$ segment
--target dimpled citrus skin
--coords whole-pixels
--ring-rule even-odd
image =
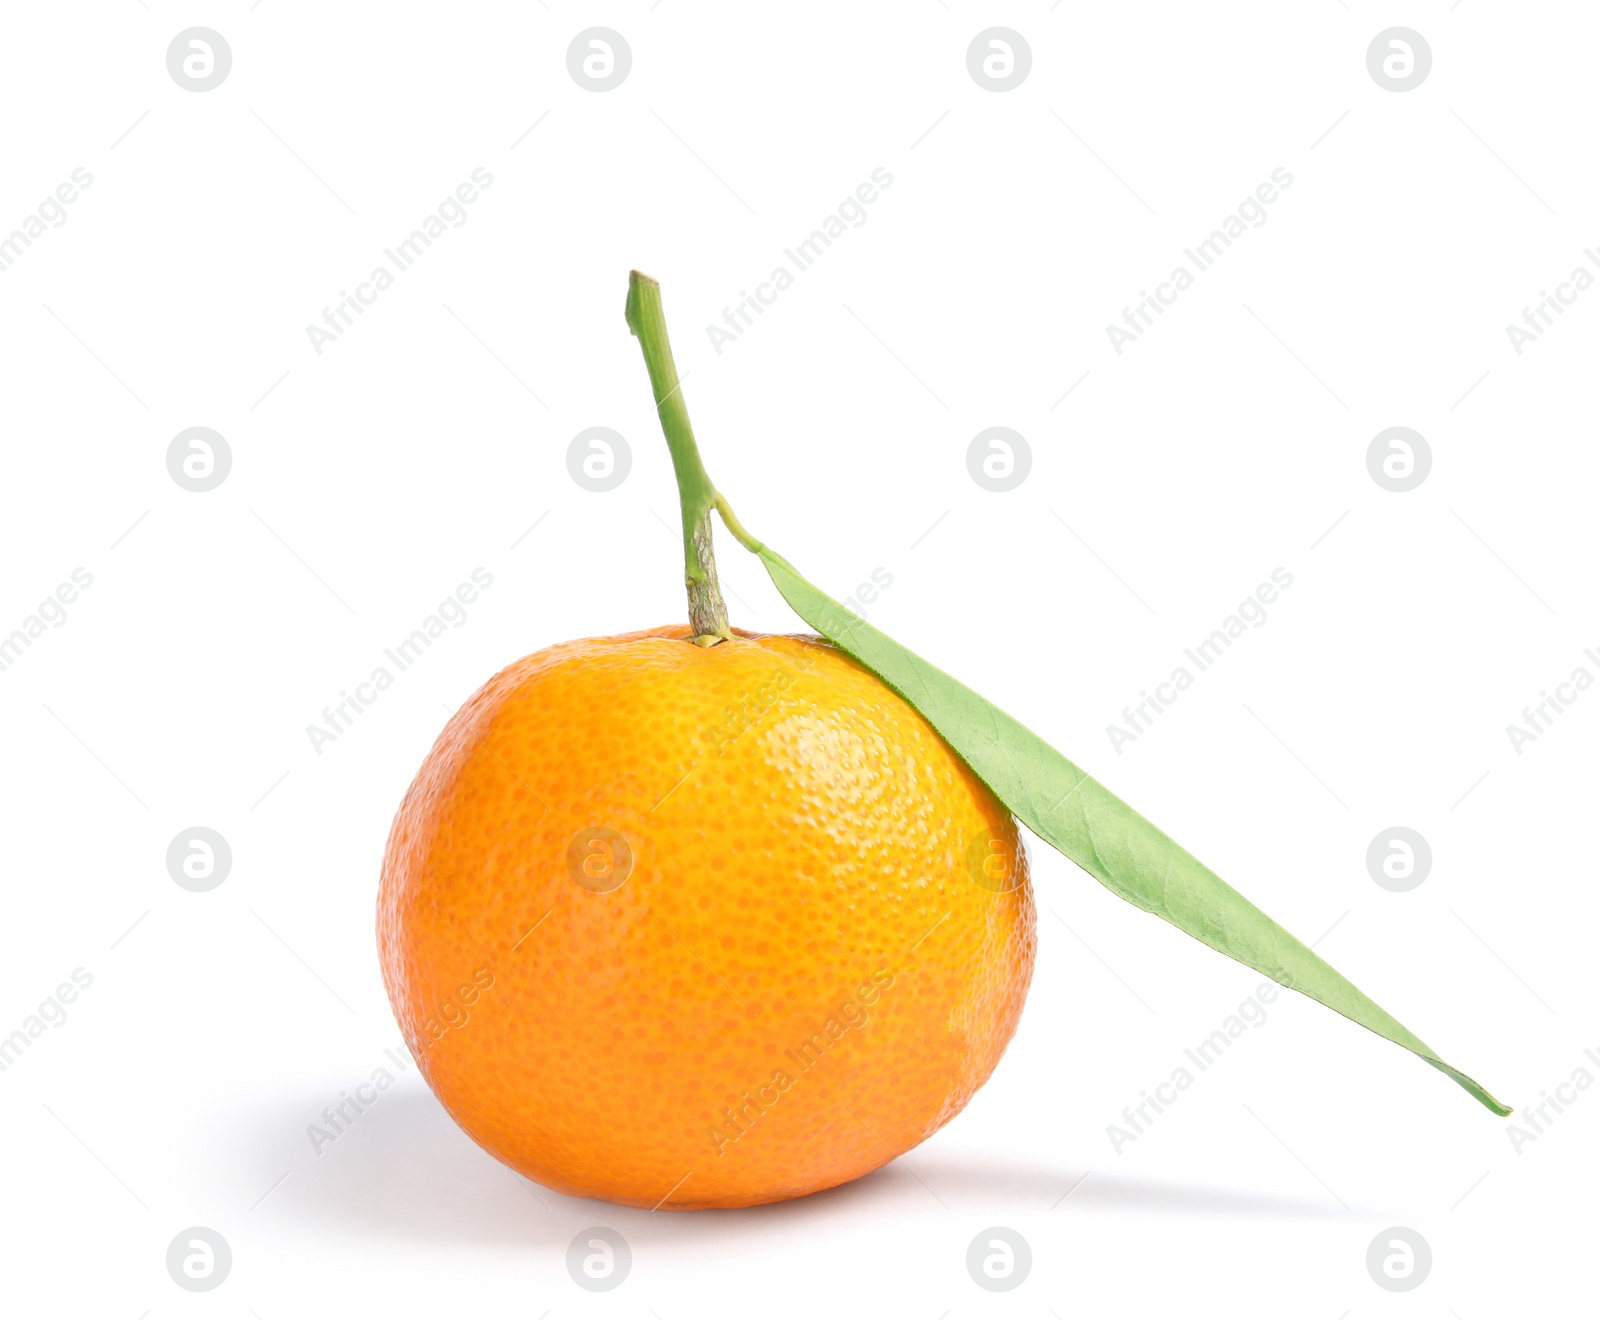
[[[1009,814],[917,712],[859,664],[818,639],[749,634],[703,649],[679,627],[561,644],[523,659],[493,678],[448,723],[407,794],[389,837],[377,914],[382,971],[397,1018],[427,1081],[461,1127],[488,1151],[529,1178],[566,1193],[661,1209],[737,1207],[797,1197],[859,1177],[921,1142],[956,1115],[991,1073],[1018,1023],[1035,958],[1035,917],[1025,854]]]

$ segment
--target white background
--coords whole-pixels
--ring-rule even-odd
[[[632,265],[659,277],[706,463],[749,527],[839,597],[881,566],[894,576],[872,621],[1024,719],[1309,941],[1407,1024],[1519,1110],[1567,1079],[1595,1046],[1594,690],[1518,756],[1505,729],[1600,644],[1593,589],[1595,292],[1518,356],[1505,332],[1600,239],[1593,154],[1595,15],[1579,4],[978,4],[328,5],[105,3],[8,6],[0,52],[3,234],[81,166],[95,181],[0,278],[4,411],[1,633],[83,566],[94,583],[0,678],[0,785],[9,841],[0,960],[0,1032],[15,1029],[79,966],[94,983],[0,1078],[5,1311],[60,1316],[1000,1316],[1497,1316],[1590,1307],[1598,1092],[1590,1090],[1526,1145],[1437,1072],[1309,1001],[1290,995],[1134,1143],[1116,1152],[1106,1132],[1261,980],[1122,902],[1035,841],[1041,948],[1028,1011],[994,1079],[942,1134],[859,1184],[759,1211],[649,1215],[534,1188],[474,1147],[410,1074],[318,1157],[305,1127],[399,1044],[374,957],[373,898],[390,816],[446,715],[502,665],[553,642],[681,619],[675,490],[622,300]],[[495,582],[451,633],[320,756],[305,730],[479,565]],[[1279,565],[1295,583],[1238,644],[1120,756],[1105,729]],[[737,343],[716,354],[705,330],[880,165],[894,185]],[[480,165],[494,185],[338,342],[317,354],[305,330]],[[1295,181],[1222,260],[1119,357],[1105,330],[1280,166]],[[622,1231],[635,1259],[620,1290],[591,1296],[566,1275],[566,1244],[595,1223]],[[1023,1233],[1035,1262],[1022,1288],[994,1296],[966,1275],[967,1243],[991,1224]],[[191,1224],[221,1232],[235,1263],[217,1292],[187,1294],[165,1272],[167,1243]],[[1380,890],[1363,860],[1373,835],[1402,823],[1430,840],[1434,869],[1413,893]],[[574,434],[603,424],[630,440],[632,475],[607,495],[579,489],[564,460]],[[166,874],[168,841],[197,824],[228,838],[233,871],[213,893],[184,892]],[[1381,1291],[1364,1265],[1373,1235],[1400,1224],[1426,1236],[1434,1267],[1416,1292]],[[1416,91],[1386,92],[1366,71],[1368,42],[1397,23],[1426,35],[1434,67]],[[986,92],[966,72],[968,42],[995,23],[1024,34],[1033,71],[1015,92]],[[1372,436],[1400,424],[1428,438],[1433,471],[1407,495],[1380,489],[1365,467]],[[586,92],[566,72],[567,43],[595,24],[624,34],[634,67],[616,91]],[[226,36],[234,67],[215,91],[184,91],[164,63],[173,35],[198,23]],[[196,495],[168,477],[166,447],[191,425],[223,433],[234,465],[220,488]],[[797,627],[755,562],[721,538],[734,622],[771,631]],[[996,424],[1028,438],[1033,472],[1004,496],[968,477],[967,443]]]

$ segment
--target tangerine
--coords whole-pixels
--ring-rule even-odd
[[[450,721],[423,764],[395,820],[384,860],[378,919],[383,974],[399,1023],[427,1081],[461,1127],[489,1152],[527,1177],[566,1193],[648,1208],[739,1207],[796,1197],[860,1177],[925,1140],[958,1113],[988,1077],[1016,1028],[1034,965],[1035,917],[1025,852],[1010,814],[908,702],[829,642],[735,630],[708,647],[681,626],[560,644],[520,660],[489,681]]]

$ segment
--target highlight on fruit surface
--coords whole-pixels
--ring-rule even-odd
[[[942,735],[1017,819],[1120,897],[1164,919],[1207,945],[1336,1011],[1414,1053],[1452,1079],[1499,1117],[1512,1112],[1472,1078],[1444,1061],[1421,1039],[1164,833],[1012,717],[848,610],[807,581],[790,563],[743,528],[724,497],[714,491],[700,461],[672,363],[658,283],[637,271],[631,273],[626,315],[631,331],[640,338],[682,492],[687,574],[692,599],[715,580],[709,557],[695,558],[689,551],[710,543],[709,509],[715,507],[731,533],[761,560],[778,591],[801,618],[895,689]]]

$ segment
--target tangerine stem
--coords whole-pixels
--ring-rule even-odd
[[[685,576],[692,640],[705,647],[732,637],[716,573],[710,513],[718,501],[717,493],[704,467],[694,437],[670,345],[658,281],[636,270],[631,271],[625,314],[631,332],[639,339],[678,485],[683,529]]]
[[[764,544],[752,536],[743,526],[735,515],[728,501],[718,492],[715,497],[715,506],[726,527],[745,548],[753,553],[760,554],[767,549]]]

